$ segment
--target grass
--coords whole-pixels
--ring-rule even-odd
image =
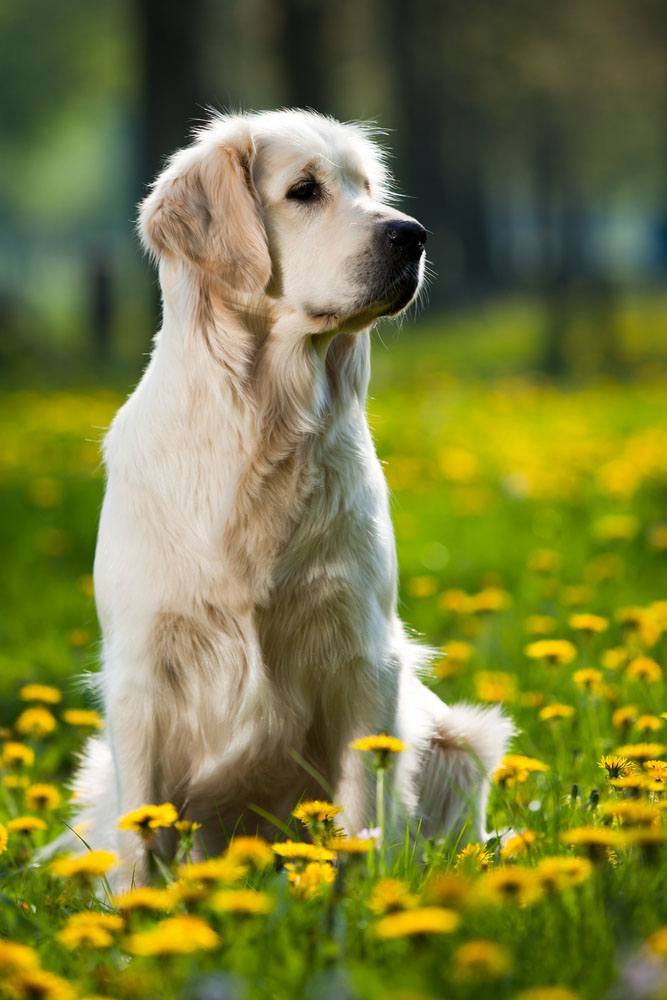
[[[0,791],[0,823],[28,814],[43,816],[48,828],[29,835],[10,830],[8,848],[0,857],[0,933],[12,941],[26,943],[56,979],[38,981],[37,973],[1,971],[9,961],[0,940],[0,995],[59,1000],[96,995],[118,998],[308,997],[514,999],[530,988],[562,987],[553,999],[633,996],[630,978],[649,984],[640,996],[663,996],[667,943],[653,934],[667,922],[664,782],[639,780],[631,791],[615,788],[598,761],[622,745],[654,743],[649,756],[662,759],[666,737],[664,678],[667,626],[667,381],[655,369],[628,383],[602,382],[557,388],[516,372],[531,349],[461,322],[448,337],[433,328],[415,345],[411,328],[379,345],[369,415],[391,487],[401,569],[401,610],[406,621],[432,644],[450,651],[436,660],[431,683],[445,700],[502,701],[519,729],[513,750],[545,765],[534,772],[516,764],[497,775],[490,806],[491,829],[510,827],[526,836],[501,854],[494,840],[487,855],[462,854],[458,843],[432,844],[399,828],[388,830],[386,868],[398,887],[382,882],[376,855],[339,855],[334,882],[328,862],[286,872],[252,864],[189,903],[172,888],[172,916],[189,912],[218,936],[212,941],[197,923],[175,928],[175,936],[201,945],[189,955],[171,953],[164,912],[134,911],[126,928],[110,931],[110,946],[69,946],[56,935],[80,911],[115,913],[108,900],[100,903],[83,876],[57,877],[30,864],[32,847],[48,840],[71,814],[62,788],[87,729],[62,721],[63,708],[86,706],[86,693],[74,678],[97,662],[97,635],[90,572],[102,482],[97,442],[122,396],[113,390],[15,391],[0,401],[0,537],[5,555],[0,646],[3,740],[22,742],[37,754],[32,767],[5,768]],[[64,700],[49,709],[58,725],[44,737],[12,730],[27,704],[17,693],[28,680],[58,686]],[[414,931],[424,906],[457,914],[448,931],[378,937],[384,907],[404,912]],[[525,654],[527,644],[544,638],[572,642],[574,659],[557,666]],[[25,779],[60,788],[64,804],[40,811],[26,797]],[[614,841],[610,846],[567,846],[562,832],[589,825]],[[580,859],[554,890],[545,875],[544,858]],[[256,889],[244,904],[271,912],[242,914],[240,897],[211,898],[224,887]],[[647,776],[640,748],[629,751],[631,773]],[[492,886],[497,871],[511,879],[506,897]],[[560,720],[544,718],[545,707],[567,705]],[[164,955],[138,955],[149,939]],[[581,630],[573,614],[599,615]],[[477,961],[465,945],[481,939]]]

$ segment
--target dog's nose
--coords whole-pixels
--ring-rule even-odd
[[[427,238],[427,231],[417,220],[408,220],[398,219],[384,223],[384,229],[385,235],[391,246],[397,249],[410,254],[421,254]]]

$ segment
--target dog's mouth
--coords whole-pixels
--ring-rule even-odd
[[[415,299],[421,287],[423,272],[423,255],[416,261],[412,261],[404,265],[398,273],[366,293],[350,307],[343,309],[330,308],[325,309],[307,308],[307,313],[321,332],[337,330],[348,332],[361,329],[380,318],[397,316]]]

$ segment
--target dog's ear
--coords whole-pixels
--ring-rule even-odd
[[[219,279],[237,291],[256,292],[266,287],[272,273],[266,235],[252,178],[252,165],[255,153],[253,141],[247,137],[240,141],[217,144],[203,149],[199,143],[177,154],[156,181],[151,192],[139,207],[139,230],[144,247],[157,258],[171,256],[184,258]]]

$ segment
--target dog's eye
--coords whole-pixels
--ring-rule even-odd
[[[286,199],[302,202],[311,202],[317,200],[321,197],[322,191],[321,185],[316,181],[312,179],[306,179],[298,182],[287,191]]]

